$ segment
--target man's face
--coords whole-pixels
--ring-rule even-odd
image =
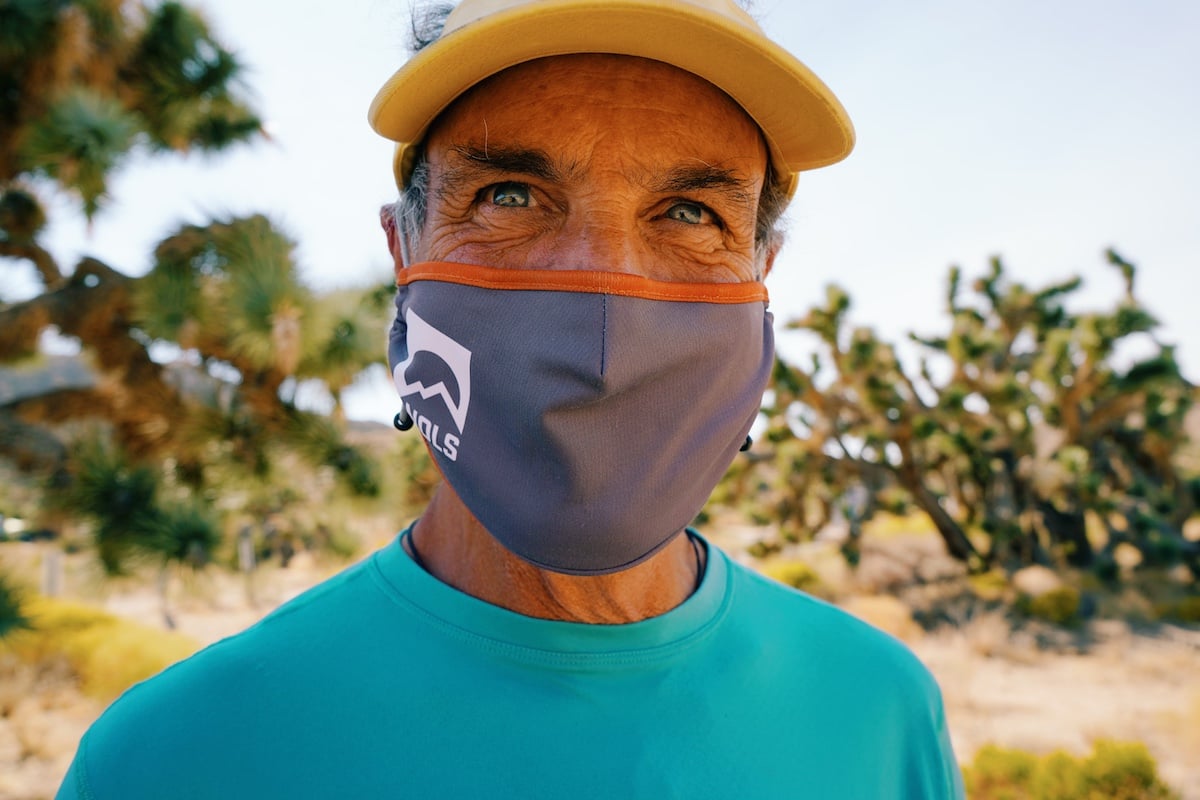
[[[513,67],[472,89],[444,113],[426,139],[431,185],[426,223],[414,255],[415,261],[449,261],[504,268],[597,270],[633,273],[659,280],[698,282],[743,282],[762,274],[766,264],[755,262],[755,217],[767,163],[766,149],[757,126],[732,100],[702,79],[662,63],[624,56],[575,55],[548,58]]]

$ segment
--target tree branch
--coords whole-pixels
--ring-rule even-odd
[[[32,261],[47,289],[53,289],[64,280],[62,272],[53,256],[44,248],[34,242],[23,244],[0,240],[0,256]]]

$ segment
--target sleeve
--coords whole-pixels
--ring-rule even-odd
[[[96,800],[96,797],[88,785],[85,759],[87,738],[86,733],[81,741],[74,758],[55,796],[55,800]]]
[[[939,759],[942,766],[944,796],[952,800],[965,800],[965,791],[962,771],[959,765],[950,740],[948,727],[945,716],[943,701],[939,690],[935,687],[936,697],[936,725]]]
[[[908,788],[905,797],[942,800],[965,800],[964,780],[951,743],[941,692],[932,675],[922,666],[920,670],[922,674],[923,691],[914,692],[912,696],[921,699],[920,704],[910,709],[908,767]]]

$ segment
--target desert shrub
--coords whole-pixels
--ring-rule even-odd
[[[1156,800],[1170,798],[1177,796],[1158,778],[1156,762],[1142,743],[1124,743],[1102,740],[1095,743],[1093,754],[1081,763],[1081,769],[1087,798],[1109,798],[1113,800]]]
[[[1038,767],[1038,756],[1020,750],[999,748],[988,744],[977,753],[973,763],[964,769],[964,779],[968,794],[974,800],[1023,800],[1030,797],[1028,791]]]
[[[28,627],[28,621],[23,604],[23,599],[19,590],[5,574],[0,573],[0,640],[11,633]]]
[[[987,601],[1001,600],[1008,593],[1010,586],[1009,581],[1003,570],[994,569],[983,573],[968,576],[968,586],[975,595],[981,599]]]
[[[779,560],[763,565],[761,570],[764,575],[791,587],[813,594],[820,594],[822,589],[820,577],[812,567],[803,561],[795,560]]]
[[[171,664],[194,653],[198,644],[184,635],[150,628],[84,605],[45,598],[35,597],[25,603],[30,627],[9,636],[2,645],[27,662],[40,663],[64,660],[79,679],[81,688],[86,694],[104,701],[111,700],[131,685],[155,674]]]
[[[909,527],[903,518],[872,527],[881,512],[922,513],[921,528],[934,527],[950,555],[974,572],[1039,564],[1097,570],[1109,580],[1120,576],[1112,554],[1121,544],[1138,551],[1140,569],[1184,564],[1200,578],[1200,548],[1183,534],[1184,523],[1195,514],[1200,491],[1180,463],[1195,389],[1182,374],[1173,348],[1161,343],[1131,364],[1124,355],[1130,342],[1154,339],[1158,321],[1135,297],[1136,267],[1110,248],[1104,256],[1125,282],[1125,290],[1107,310],[1076,312],[1080,276],[1031,287],[1012,278],[998,257],[972,281],[957,266],[950,269],[945,297],[949,318],[936,335],[909,334],[907,347],[891,342],[852,320],[850,295],[836,285],[827,288],[825,300],[786,325],[807,335],[812,346],[802,360],[776,360],[752,473],[738,476],[740,486],[765,485],[756,495],[770,504],[781,530],[817,531],[841,512],[849,526],[852,544],[860,528],[870,537]],[[1052,432],[1056,446],[1039,447]],[[857,548],[843,550],[852,564]]]
[[[1179,796],[1158,777],[1156,763],[1142,743],[1099,740],[1094,745],[1092,754],[1078,758],[1061,750],[1042,756],[1015,749],[986,746],[978,752],[973,763],[963,768],[965,786],[970,800],[1171,800]]]
[[[1160,618],[1192,625],[1200,624],[1200,596],[1190,596],[1175,601],[1156,604],[1155,611]]]
[[[909,511],[901,514],[885,512],[877,512],[868,520],[863,523],[863,531],[865,535],[875,539],[888,539],[913,535],[935,535],[936,531],[929,518],[925,513],[918,511]]]
[[[1077,621],[1081,602],[1080,592],[1073,587],[1065,586],[1047,591],[1034,597],[1023,596],[1018,599],[1017,609],[1029,616],[1059,625],[1068,625]]]
[[[1088,798],[1085,779],[1079,760],[1065,751],[1060,750],[1043,757],[1031,777],[1029,789],[1031,797],[1042,798]]]

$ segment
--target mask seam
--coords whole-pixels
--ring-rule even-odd
[[[602,335],[600,359],[600,375],[604,377],[606,370],[607,342],[607,305],[608,295],[602,295]]]
[[[514,291],[561,291],[625,296],[649,300],[727,304],[733,305],[754,302],[769,303],[769,295],[761,282],[704,284],[674,283],[644,279],[624,273],[602,273],[582,271],[501,270],[473,265],[458,265],[447,262],[425,262],[406,269],[397,276],[397,286],[409,285],[419,281],[432,281],[470,286],[482,289],[500,289]]]

